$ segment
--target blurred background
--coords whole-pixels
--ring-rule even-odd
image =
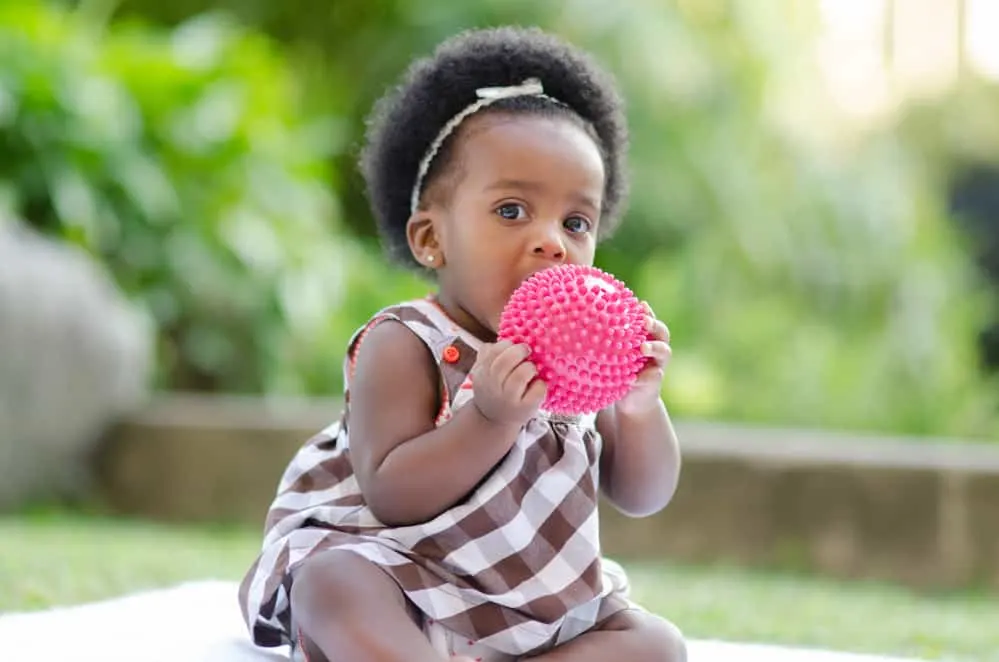
[[[63,4],[20,0],[1,3],[0,202],[8,236],[24,227],[85,256],[110,278],[121,304],[149,321],[137,342],[152,351],[142,387],[187,391],[326,395],[340,391],[342,351],[349,334],[379,306],[426,291],[426,282],[385,268],[355,165],[366,113],[411,60],[461,28],[509,22],[540,25],[593,50],[621,80],[632,121],[633,203],[622,231],[604,247],[599,261],[650,300],[672,329],[676,351],[666,395],[676,416],[924,434],[999,437],[995,371],[999,365],[999,192],[999,123],[994,120],[999,72],[999,10],[990,0],[769,0],[765,2],[630,2],[481,0],[465,3],[176,0],[98,0]],[[4,319],[43,315],[60,275],[50,271],[41,279],[25,279],[20,294],[38,289],[20,304],[4,301]],[[16,279],[32,258],[5,258],[7,279]],[[138,382],[139,349],[121,377]],[[105,321],[107,333],[140,334]]]
[[[995,0],[565,0],[556,1],[260,0],[0,0],[0,485],[0,507],[11,514],[4,537],[27,540],[35,507],[63,498],[89,503],[94,481],[91,459],[114,429],[167,394],[183,394],[210,423],[218,397],[239,396],[256,416],[272,402],[338,398],[344,347],[351,333],[379,307],[428,291],[426,281],[385,266],[355,165],[369,108],[412,60],[462,28],[510,23],[542,26],[593,52],[620,79],[632,124],[633,198],[625,223],[597,260],[649,300],[672,331],[674,354],[663,395],[677,420],[891,436],[916,446],[962,438],[984,447],[999,439],[999,7]],[[48,585],[32,584],[8,608],[35,606],[133,588],[147,579],[62,594]],[[271,495],[273,482],[253,488]]]

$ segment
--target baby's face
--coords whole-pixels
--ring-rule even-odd
[[[440,272],[441,301],[458,320],[488,341],[495,334],[503,308],[514,289],[531,274],[561,263],[593,264],[605,179],[604,163],[593,139],[582,129],[565,118],[524,115],[491,114],[468,120],[453,156],[458,170],[452,195],[438,227],[445,266]]]

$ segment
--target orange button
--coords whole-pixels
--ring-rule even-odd
[[[460,354],[458,348],[453,345],[449,345],[443,350],[442,359],[446,362],[450,363],[454,363],[458,361]]]

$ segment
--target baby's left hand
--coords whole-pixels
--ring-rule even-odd
[[[670,338],[668,328],[662,321],[658,320],[647,302],[641,302],[647,312],[646,327],[648,339],[642,346],[642,353],[651,359],[639,373],[629,393],[614,405],[617,412],[628,415],[640,414],[648,411],[659,405],[665,368],[671,356]]]

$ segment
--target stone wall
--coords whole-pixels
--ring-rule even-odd
[[[924,588],[984,584],[999,590],[999,446],[940,440],[908,440],[796,430],[776,430],[687,422],[677,423],[685,458],[680,488],[671,505],[658,516],[630,520],[605,507],[602,513],[606,553],[621,558],[654,558],[704,562],[715,561],[816,571],[837,577],[886,579]],[[248,522],[258,526],[286,462],[302,442],[337,416],[337,401],[275,402],[253,399],[169,396],[122,423],[104,444],[99,462],[103,498],[118,512],[164,520]]]

